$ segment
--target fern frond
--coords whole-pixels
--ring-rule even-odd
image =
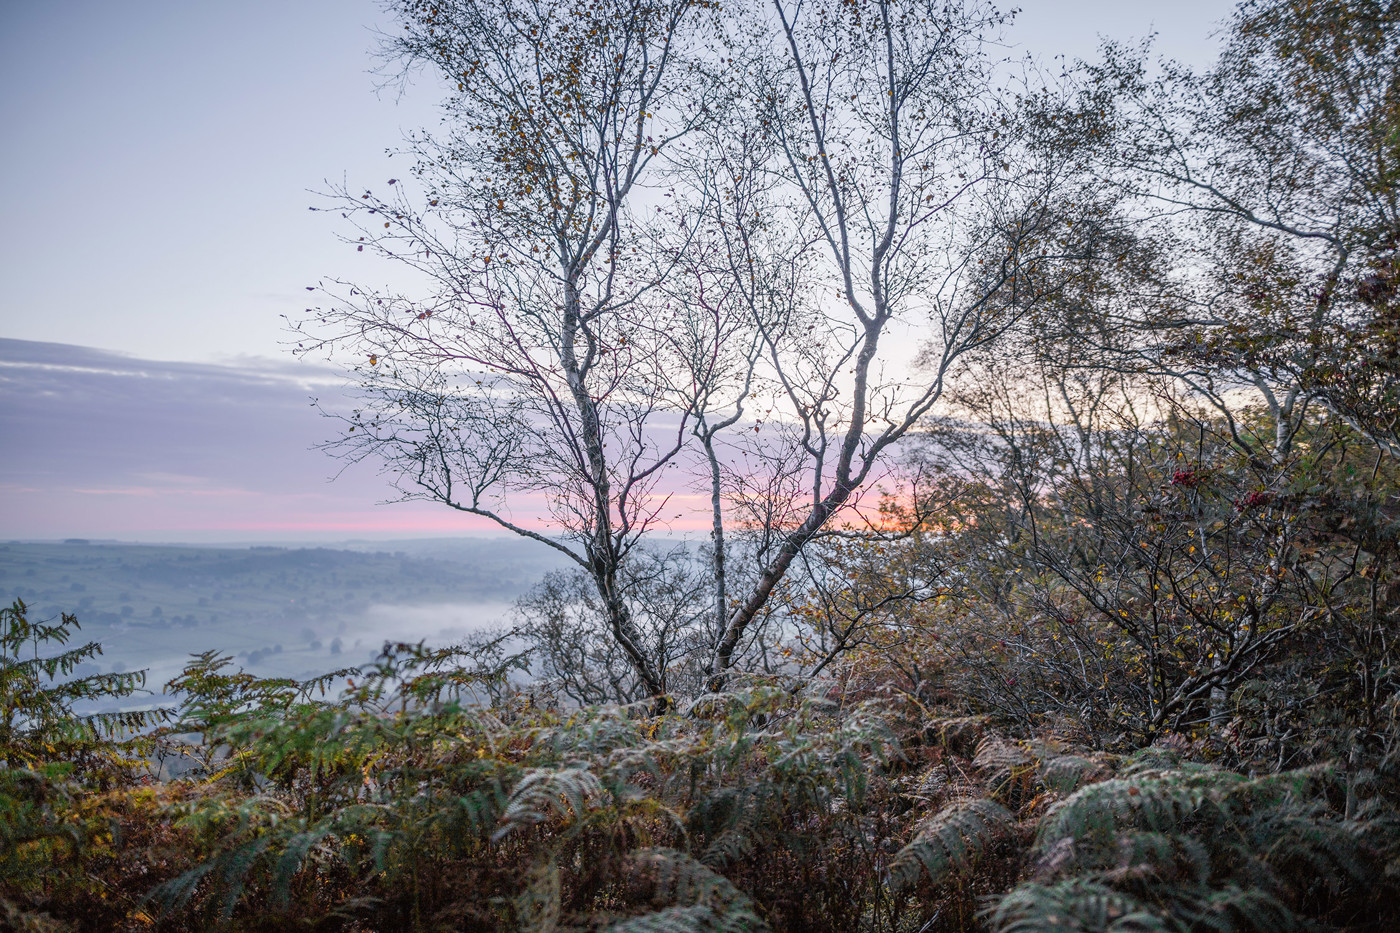
[[[749,930],[760,928],[741,924],[726,925],[724,919],[711,908],[705,905],[695,905],[687,907],[671,907],[618,922],[606,928],[606,933],[715,933],[720,930],[729,933],[745,933]]]
[[[268,849],[272,840],[267,836],[261,836],[223,852],[206,862],[154,888],[148,897],[165,907],[185,907],[193,901],[202,883],[207,882],[208,892],[219,904],[219,915],[224,922],[230,918],[245,889],[249,871]]]
[[[968,716],[962,717],[937,719],[931,720],[924,725],[923,735],[925,742],[942,746],[955,754],[970,757],[974,754],[983,737],[990,720],[988,716]]]
[[[516,929],[522,933],[553,933],[558,927],[561,914],[561,889],[559,865],[551,862],[531,870],[529,882],[524,891],[514,900],[517,923]]]
[[[261,836],[216,858],[218,877],[216,887],[221,895],[220,917],[225,921],[230,918],[245,889],[250,871],[254,865],[270,847],[273,841],[270,836]]]
[[[155,887],[146,895],[145,901],[152,901],[166,909],[183,908],[191,902],[198,887],[205,877],[217,867],[215,862],[207,861]]]
[[[1308,928],[1287,906],[1271,895],[1254,888],[1246,889],[1231,885],[1220,890],[1214,891],[1197,902],[1190,918],[1192,928],[1220,933],[1290,933]]]
[[[1218,770],[1211,765],[1195,762],[1185,761],[1176,749],[1161,745],[1154,745],[1139,750],[1128,757],[1118,772],[1124,777],[1142,777],[1156,774],[1160,772],[1198,773]]]
[[[751,834],[739,828],[732,827],[724,830],[709,843],[699,857],[703,864],[715,868],[721,868],[740,861],[753,852],[754,844]]]
[[[1169,775],[1164,777],[1116,779],[1093,784],[1081,789],[1052,810],[1042,825],[1037,847],[1045,851],[1061,839],[1072,838],[1098,846],[1101,851],[1109,847],[1120,832],[1135,830],[1172,833],[1186,820],[1196,816],[1203,805],[1220,796],[1221,791],[1246,779],[1232,773],[1211,771],[1192,775]]]
[[[983,771],[994,773],[1014,769],[1029,764],[1032,758],[1027,751],[1018,745],[1006,741],[994,735],[988,735],[979,742],[972,760],[973,765]]]
[[[1388,877],[1400,877],[1400,814],[1374,801],[1362,806],[1356,819],[1349,821],[1348,830],[1355,838],[1359,844],[1375,852],[1386,865],[1384,872]]]
[[[707,838],[709,842],[699,856],[701,862],[713,869],[723,868],[746,857],[754,848],[754,839],[763,823],[781,816],[778,789],[769,781],[760,781],[751,786],[738,788],[721,788],[701,799],[687,814],[690,833]]]
[[[1107,874],[1115,880],[1131,878],[1145,878],[1170,884],[1181,883],[1184,879],[1195,883],[1205,883],[1212,871],[1212,858],[1210,848],[1191,836],[1182,834],[1170,834],[1147,831],[1122,833],[1117,840],[1117,867]]]
[[[990,794],[1012,806],[1018,806],[1035,795],[1037,788],[1036,770],[1031,755],[1021,746],[1006,741],[994,735],[988,735],[982,739],[973,758],[973,766],[986,775],[986,781]]]
[[[474,789],[462,795],[455,797],[452,803],[455,810],[453,822],[457,827],[464,823],[466,833],[472,836],[485,837],[489,828],[497,824],[508,801],[502,790],[498,781],[492,781],[487,787]]]
[[[604,796],[604,790],[597,776],[585,767],[571,767],[562,769],[543,768],[529,770],[513,790],[501,819],[503,825],[493,834],[493,840],[499,840],[514,830],[544,822],[555,816],[568,820],[596,807],[600,798]]]
[[[936,884],[945,881],[950,875],[968,870],[991,845],[1011,832],[1014,817],[1006,808],[992,800],[984,798],[958,802],[945,807],[918,828],[913,839],[895,855],[889,870],[891,888],[897,892],[912,887],[924,874]]]
[[[1001,899],[987,915],[996,933],[1046,933],[1050,931],[1072,931],[1076,933],[1168,933],[1174,929],[1165,917],[1133,898],[1097,881],[1074,879],[1050,885],[1022,884]]]
[[[329,834],[329,827],[318,828],[296,834],[284,844],[273,871],[273,895],[275,902],[281,906],[286,906],[290,898],[291,884],[310,852],[322,843]]]
[[[1106,769],[1102,763],[1089,758],[1076,755],[1061,755],[1042,760],[1039,770],[1041,782],[1050,790],[1068,794],[1074,792],[1100,775],[1106,775]]]
[[[619,922],[608,928],[610,933],[745,933],[768,930],[768,926],[757,913],[752,901],[726,878],[685,853],[665,848],[649,848],[632,853],[628,860],[653,879],[655,886],[654,900],[674,902],[674,906]]]

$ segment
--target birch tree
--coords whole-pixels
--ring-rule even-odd
[[[811,292],[803,297],[804,311],[762,328],[768,372],[777,389],[771,403],[787,430],[757,455],[774,471],[798,480],[781,497],[766,548],[747,592],[734,603],[711,660],[711,689],[721,687],[750,628],[803,548],[856,503],[887,453],[932,411],[963,356],[992,342],[1044,295],[1027,284],[1034,270],[1058,261],[1062,217],[1049,207],[1074,170],[1048,149],[1029,146],[1036,125],[1021,110],[1040,91],[1027,85],[1020,97],[1001,87],[1011,74],[988,45],[1008,19],[989,6],[910,2],[790,3],[775,0],[770,17],[776,36],[760,71],[764,78],[755,105],[775,153],[766,169],[780,180],[773,227],[796,227]],[[910,340],[923,343],[922,368],[911,369]]]
[[[717,89],[697,53],[717,35],[705,4],[688,0],[537,3],[405,0],[395,6],[404,31],[390,46],[409,66],[423,66],[450,89],[440,133],[413,136],[414,186],[391,180],[389,192],[339,190],[337,207],[358,229],[349,242],[393,259],[416,275],[417,291],[400,292],[343,283],[328,285],[328,304],[307,311],[301,348],[353,354],[361,402],[336,445],[339,454],[382,462],[405,497],[433,500],[560,551],[592,580],[608,631],[650,696],[664,696],[667,684],[629,611],[623,576],[626,560],[666,507],[658,482],[684,445],[698,391],[677,392],[677,372],[704,358],[673,341],[671,323],[681,312],[657,287],[669,274],[655,239],[686,234],[654,209],[670,151],[707,119]],[[521,515],[522,503],[542,503],[543,515]],[[695,370],[690,382],[704,384],[712,374]]]
[[[1019,96],[1000,87],[1014,76],[988,46],[1007,19],[989,7],[912,2],[802,3],[722,12],[701,1],[404,2],[396,51],[447,84],[443,129],[413,137],[414,185],[393,182],[388,192],[340,190],[338,208],[356,228],[348,243],[392,258],[419,278],[416,292],[335,283],[303,324],[303,348],[351,356],[361,399],[334,448],[344,456],[380,461],[405,497],[433,500],[565,553],[596,592],[595,611],[646,695],[664,697],[673,660],[635,619],[629,601],[629,557],[674,515],[672,497],[689,462],[709,504],[713,621],[699,664],[714,690],[755,643],[757,619],[802,549],[855,511],[888,454],[933,408],[962,357],[992,342],[1042,298],[1035,270],[1057,262],[1065,213],[1049,206],[1076,169],[1030,139],[1041,130],[1021,112],[1038,91],[1025,81]],[[754,531],[736,559],[726,532],[749,506]]]

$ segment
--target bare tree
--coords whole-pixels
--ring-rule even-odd
[[[332,304],[308,314],[301,349],[346,350],[357,356],[362,399],[337,447],[344,456],[381,459],[406,497],[437,501],[564,552],[593,582],[608,630],[650,696],[664,696],[665,680],[631,617],[619,575],[627,557],[666,506],[660,478],[682,448],[708,373],[678,393],[674,373],[701,358],[672,339],[668,324],[681,312],[657,286],[667,275],[662,255],[650,247],[662,224],[654,207],[668,152],[707,118],[716,86],[701,69],[697,47],[716,34],[703,6],[686,0],[545,3],[405,0],[396,6],[404,29],[392,48],[410,64],[427,65],[455,91],[445,105],[444,132],[411,140],[421,194],[391,180],[392,195],[338,191],[339,208],[360,230],[351,243],[379,251],[418,273],[422,287],[416,297],[351,285],[330,286]],[[516,513],[522,495],[543,503],[557,538]]]
[[[575,568],[551,573],[516,602],[517,634],[524,637],[545,689],[553,689],[579,704],[630,703],[650,695],[616,640],[597,621],[605,616],[596,587],[584,571]],[[703,673],[694,662],[708,642],[711,582],[704,563],[695,560],[690,548],[680,546],[665,550],[638,547],[630,556],[619,575],[622,593],[641,638],[641,647],[661,672],[667,692],[694,694]]]
[[[390,256],[418,275],[417,292],[331,284],[331,303],[308,314],[301,349],[352,353],[362,398],[335,447],[345,457],[379,459],[405,496],[441,502],[566,553],[592,583],[604,626],[649,696],[667,693],[667,663],[653,654],[627,600],[626,564],[648,533],[673,514],[670,496],[686,462],[699,463],[710,504],[713,632],[706,641],[708,685],[717,689],[757,635],[754,624],[798,555],[878,477],[880,460],[932,409],[962,356],[988,344],[1041,299],[1031,273],[1057,258],[1063,217],[1045,207],[1074,171],[1049,147],[1029,145],[1038,128],[997,85],[999,67],[985,43],[1005,19],[990,8],[915,2],[816,3],[716,15],[710,4],[680,0],[404,2],[396,50],[410,62],[426,64],[452,88],[442,134],[412,139],[418,193],[395,181],[389,195],[340,189],[337,206],[358,229],[348,242]],[[752,506],[744,562],[732,559],[726,510]],[[927,332],[923,371],[913,373],[911,345]]]
[[[771,15],[779,30],[775,48],[759,68],[764,77],[756,107],[776,154],[765,170],[780,180],[771,227],[799,229],[800,264],[814,289],[802,296],[803,310],[762,327],[768,376],[777,390],[769,404],[783,424],[776,441],[758,454],[774,473],[797,479],[801,491],[775,509],[776,534],[746,595],[734,604],[711,661],[711,688],[721,687],[745,634],[799,554],[872,478],[882,457],[933,409],[960,357],[994,340],[1042,297],[1022,284],[1035,268],[1059,258],[1052,231],[1059,220],[1046,207],[1071,172],[1055,151],[1026,145],[1036,127],[1023,119],[1019,102],[997,89],[999,69],[986,41],[1006,20],[991,7],[895,2],[789,4],[776,0]],[[884,344],[892,334],[906,345],[913,334],[927,335],[921,374]]]

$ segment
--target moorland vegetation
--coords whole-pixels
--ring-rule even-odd
[[[142,689],[140,673],[73,675],[101,647],[75,644],[76,619],[34,620],[21,602],[0,613],[0,922],[21,930],[1035,931],[1386,930],[1396,927],[1400,868],[1400,7],[1382,0],[1257,0],[1237,8],[1216,66],[1199,74],[1125,47],[1012,94],[987,43],[1004,18],[980,7],[867,2],[776,7],[756,20],[706,3],[494,3],[404,0],[400,53],[451,78],[446,138],[414,140],[427,207],[345,191],[345,214],[363,224],[350,243],[416,264],[442,291],[413,300],[348,286],[308,318],[305,346],[357,353],[362,400],[335,449],[382,462],[407,495],[430,498],[530,537],[571,561],[519,601],[517,627],[444,649],[390,643],[373,663],[305,681],[253,677],[214,652],[193,657],[159,708],[88,715],[84,703]],[[706,547],[658,548],[670,473],[693,469],[715,521]],[[879,362],[892,327],[920,319],[934,332],[909,374]],[[514,523],[508,502],[524,493],[549,502],[550,532]],[[653,169],[672,187],[637,204]]]

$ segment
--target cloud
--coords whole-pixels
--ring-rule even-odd
[[[422,503],[375,507],[393,494],[386,481],[369,465],[351,466],[332,482],[341,465],[313,446],[332,436],[333,428],[311,404],[315,394],[333,405],[339,398],[340,375],[325,366],[243,357],[228,365],[158,362],[80,346],[0,339],[0,437],[6,438],[6,455],[0,462],[0,525],[10,537],[106,536],[201,540],[226,534],[273,537],[341,532],[468,533],[484,528],[476,519],[449,514]]]
[[[301,488],[310,469],[322,479],[330,472],[326,459],[301,456],[328,432],[310,405],[307,390],[279,369],[147,361],[83,347],[0,339],[0,393],[7,402],[0,416],[0,431],[17,442],[2,469],[4,481],[66,483],[107,487],[120,477],[178,474],[199,483],[255,480],[259,489]]]
[[[352,407],[342,391],[343,375],[326,365],[240,356],[224,364],[154,361],[80,346],[0,339],[0,437],[6,438],[6,456],[0,459],[0,528],[11,538],[109,537],[162,541],[336,540],[347,535],[398,536],[500,533],[491,522],[425,502],[380,504],[399,495],[371,463],[345,464],[314,447],[334,436],[337,425],[320,414],[314,396],[330,411]],[[661,523],[677,533],[709,529],[708,496],[691,489],[701,465],[678,461],[645,496]],[[513,497],[512,521],[545,529],[547,508],[540,494]],[[654,427],[656,447],[671,444],[676,426],[663,421]]]

